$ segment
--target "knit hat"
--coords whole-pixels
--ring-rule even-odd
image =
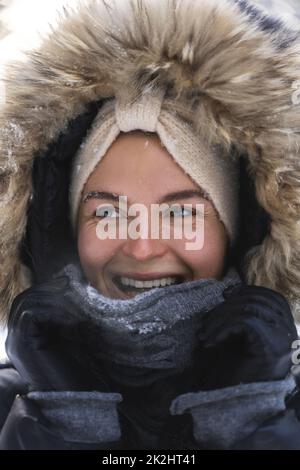
[[[238,177],[237,162],[229,155],[224,155],[218,150],[210,147],[199,137],[193,128],[193,112],[185,107],[178,112],[178,104],[172,98],[164,98],[164,89],[154,91],[146,91],[134,102],[129,101],[124,94],[120,93],[114,98],[107,100],[100,110],[89,133],[74,160],[71,177],[70,194],[71,225],[75,233],[78,211],[84,186],[89,177],[120,133],[141,130],[158,134],[161,142],[187,175],[198,184],[212,202],[227,230],[231,244],[236,240],[238,225]]]

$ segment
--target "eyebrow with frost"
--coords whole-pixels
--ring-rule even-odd
[[[195,197],[198,197],[208,199],[207,195],[204,190],[198,189],[200,190],[185,190],[174,192],[168,194],[159,199],[158,203],[165,203],[171,201],[173,201]],[[109,200],[114,201],[119,201],[119,197],[124,195],[103,191],[100,191],[94,190],[96,191],[89,191],[82,199],[82,203],[85,203],[91,199]]]

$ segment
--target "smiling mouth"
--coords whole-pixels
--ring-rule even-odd
[[[115,275],[112,280],[119,290],[125,294],[130,295],[128,294],[134,295],[151,290],[151,289],[164,287],[177,284],[184,282],[183,276],[170,276],[152,279],[142,280],[119,275]]]

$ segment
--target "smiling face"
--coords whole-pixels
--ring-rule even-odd
[[[82,268],[88,281],[105,296],[117,299],[128,299],[147,289],[167,285],[172,283],[190,281],[203,278],[213,278],[220,279],[224,273],[228,239],[225,228],[211,202],[205,198],[199,187],[176,163],[161,142],[156,134],[147,134],[140,131],[134,131],[126,134],[121,133],[111,146],[88,179],[84,187],[78,215],[77,236],[77,247]],[[152,204],[166,203],[170,206],[174,204],[192,204],[193,208],[198,204],[204,204],[204,244],[202,249],[189,251],[186,247],[187,239],[183,235],[181,239],[157,237],[131,238],[99,239],[96,229],[98,221],[108,217],[112,219],[119,216],[119,195],[127,196],[128,208],[131,204],[140,203],[147,207],[150,213]],[[196,217],[190,212],[180,212],[180,217]],[[96,212],[100,204],[107,206],[108,211]]]

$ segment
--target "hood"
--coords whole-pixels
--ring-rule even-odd
[[[222,146],[228,153],[235,152],[239,158],[241,183],[240,198],[241,216],[240,237],[233,254],[234,260],[246,282],[273,288],[287,297],[297,320],[297,306],[300,299],[300,188],[299,135],[300,115],[297,97],[300,69],[299,33],[290,30],[279,21],[266,16],[243,0],[96,0],[82,3],[76,10],[66,10],[59,22],[36,50],[27,53],[27,60],[8,64],[6,68],[6,102],[0,114],[0,263],[1,315],[6,320],[13,297],[33,283],[45,280],[57,269],[76,255],[68,215],[68,187],[71,161],[102,103],[115,95],[119,87],[127,87],[129,96],[135,99],[146,89],[166,86],[168,96],[178,100],[184,114],[184,107],[192,105],[194,110],[192,126],[209,144]]]

